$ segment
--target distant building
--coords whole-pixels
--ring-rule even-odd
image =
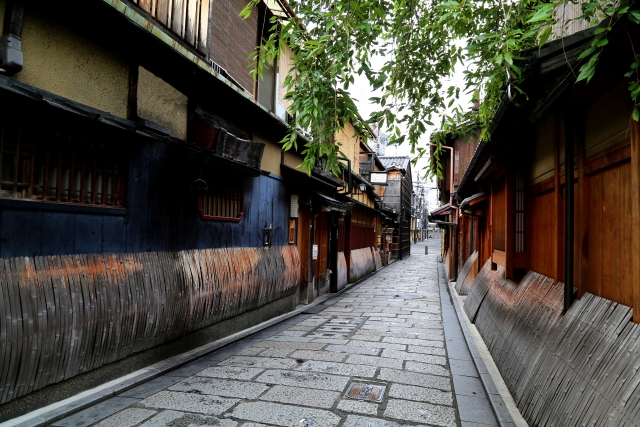
[[[377,136],[372,142],[371,147],[375,152],[379,156],[385,156],[386,147],[389,143],[389,136],[383,132],[379,129],[379,125],[375,124],[371,126],[373,131]]]

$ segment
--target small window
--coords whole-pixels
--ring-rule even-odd
[[[242,182],[219,182],[209,187],[206,194],[199,196],[198,200],[200,213],[202,218],[208,220],[233,221],[237,222],[241,220],[244,212],[244,187]]]
[[[0,197],[7,198],[111,207],[122,207],[124,202],[124,167],[121,160],[122,156],[112,147],[102,142],[91,141],[69,135],[33,132],[17,127],[7,126],[0,129]]]

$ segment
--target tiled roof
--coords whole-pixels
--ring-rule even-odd
[[[383,165],[387,169],[398,169],[406,171],[409,165],[410,159],[408,156],[384,156],[379,158]]]

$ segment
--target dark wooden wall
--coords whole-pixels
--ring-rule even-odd
[[[132,140],[130,148],[125,153],[129,155],[129,171],[126,181],[126,201],[124,210],[32,202],[0,198],[0,258],[73,254],[126,253],[231,247],[262,247],[264,226],[273,226],[273,245],[287,245],[288,199],[283,180],[278,177],[262,175],[256,178],[239,175],[234,176],[213,165],[202,175],[207,179],[242,179],[245,187],[245,214],[239,223],[201,220],[197,207],[197,195],[191,191],[191,183],[198,176],[183,148],[149,140],[139,144]]]

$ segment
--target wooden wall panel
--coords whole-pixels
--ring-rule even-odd
[[[493,248],[502,251],[506,251],[506,239],[505,241],[506,233],[506,198],[505,177],[502,177],[494,182],[492,186],[493,223]]]
[[[158,345],[293,294],[298,284],[300,275],[300,262],[296,246],[268,248],[239,248],[122,254],[27,257],[0,259],[0,308],[3,318],[0,331],[0,404],[13,400],[30,392],[89,371],[132,354]]]
[[[530,257],[530,269],[550,277],[554,276],[556,243],[555,230],[554,191],[549,191],[539,195],[533,196],[528,200],[529,206],[528,236]]]
[[[585,247],[587,247],[587,261],[585,291],[628,306],[632,305],[633,293],[630,282],[632,262],[631,256],[633,252],[632,243],[629,237],[629,226],[631,222],[631,212],[630,207],[632,194],[631,187],[631,172],[630,161],[602,170],[587,176],[588,188],[588,220]]]

